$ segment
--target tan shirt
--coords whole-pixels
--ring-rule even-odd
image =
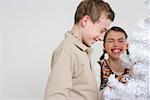
[[[66,33],[66,37],[65,38],[54,52],[53,55],[51,65],[51,73],[48,82],[45,95],[45,100],[99,100],[98,97],[98,91],[96,83],[96,80],[91,69],[89,56],[88,53],[91,50],[71,34],[70,33]]]

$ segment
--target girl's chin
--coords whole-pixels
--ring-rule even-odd
[[[120,59],[120,54],[118,55],[112,55],[111,58],[116,59]]]

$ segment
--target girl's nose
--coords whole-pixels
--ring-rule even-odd
[[[114,44],[114,46],[117,46],[115,47],[119,46],[119,42],[117,41],[115,41]]]

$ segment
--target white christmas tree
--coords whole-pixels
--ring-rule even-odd
[[[128,81],[128,83],[124,85],[117,80],[114,75],[111,75],[109,78],[108,85],[111,86],[111,90],[109,87],[105,88],[104,93],[105,100],[150,100],[150,15],[147,16],[147,17],[140,20],[138,25],[138,29],[132,33],[129,42],[129,49],[130,55],[128,56],[123,55],[122,58],[123,61],[129,64],[133,67],[133,74],[131,78],[127,79]],[[148,10],[150,11],[150,0],[147,0],[145,1],[148,6]]]

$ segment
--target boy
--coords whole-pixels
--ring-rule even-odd
[[[109,28],[110,24],[114,19],[114,13],[112,9],[110,8],[109,4],[101,0],[83,0],[79,5],[77,8],[75,15],[75,20],[74,25],[71,30],[66,33],[66,37],[65,38],[56,49],[53,54],[51,65],[51,73],[48,82],[45,95],[45,100],[98,100],[98,92],[96,82],[96,80],[93,75],[90,63],[90,54],[91,48],[90,48],[96,41],[103,40],[103,37],[108,28]]]

